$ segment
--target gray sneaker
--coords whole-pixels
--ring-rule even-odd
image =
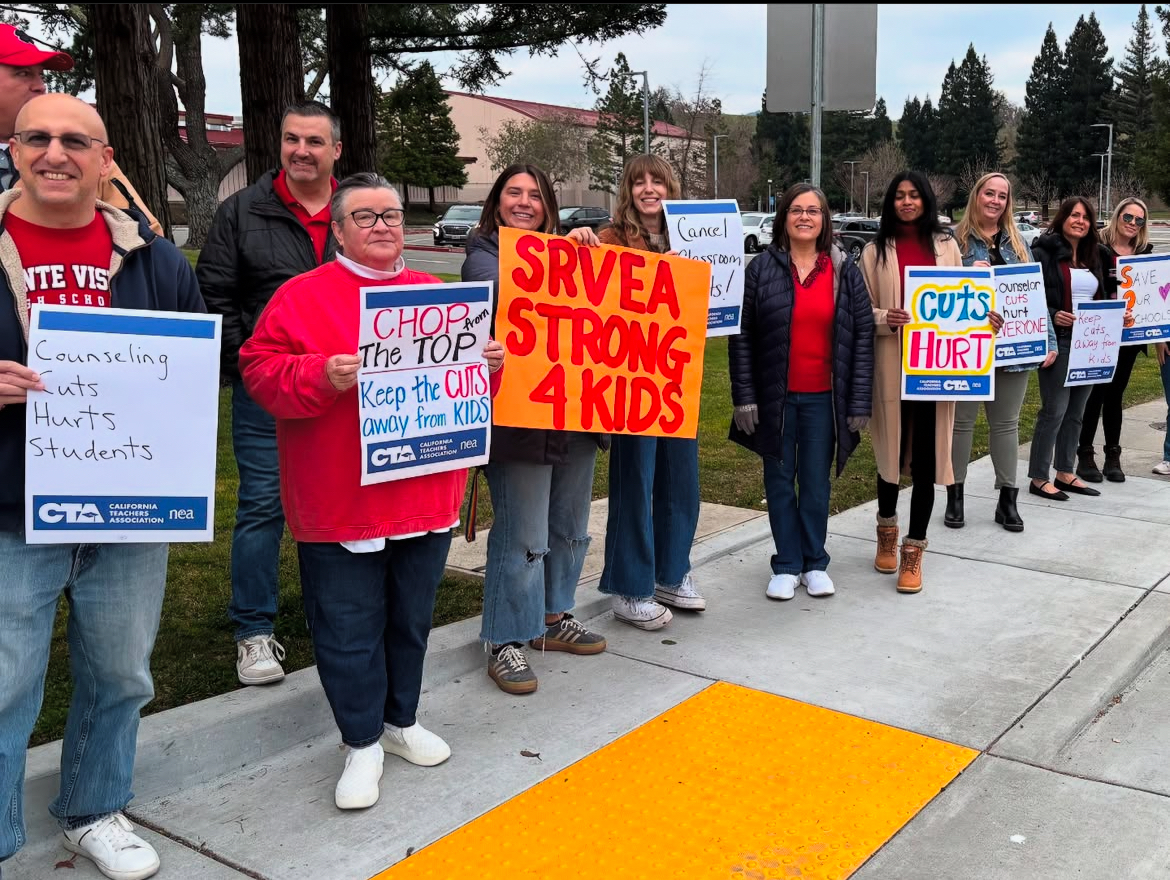
[[[488,674],[501,690],[511,695],[522,695],[534,692],[538,686],[538,680],[528,663],[525,655],[520,646],[514,643],[507,643],[497,651],[491,653],[488,666]]]
[[[606,649],[607,643],[605,637],[592,632],[570,614],[565,613],[558,622],[549,626],[543,635],[529,642],[532,647],[539,650],[560,651],[581,655],[590,655],[602,652]]]
[[[256,685],[273,683],[282,680],[286,675],[280,663],[285,657],[285,650],[272,634],[260,634],[237,641],[237,676],[242,685]]]

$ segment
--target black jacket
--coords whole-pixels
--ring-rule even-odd
[[[187,259],[172,243],[151,231],[147,221],[112,208],[102,208],[102,214],[111,232],[114,251],[122,259],[110,279],[111,307],[118,308],[203,313],[205,309],[193,272]],[[24,528],[26,409],[25,404],[9,404],[0,410],[0,531],[19,532]],[[28,347],[20,313],[29,307],[22,285],[14,292],[9,280],[22,274],[19,258],[10,236],[0,226],[0,359],[28,364]],[[0,214],[7,210],[11,196],[0,196]]]
[[[729,339],[729,361],[733,405],[738,406],[754,403],[758,406],[759,423],[754,435],[742,434],[732,422],[729,438],[762,455],[779,455],[787,390],[792,318],[795,290],[788,254],[773,245],[748,265],[740,331]],[[871,417],[874,364],[873,342],[874,328],[872,304],[860,270],[835,246],[832,251],[835,310],[832,346],[832,392],[836,439],[836,471],[839,476],[861,437],[847,428],[847,417]]]
[[[567,464],[569,440],[573,432],[492,425],[490,458],[491,462],[518,462],[547,465]],[[462,281],[493,281],[494,287],[493,316],[497,313],[499,298],[499,251],[498,232],[485,237],[472,232],[466,246],[466,257],[461,270]],[[609,449],[609,436],[605,434],[594,434],[599,448]],[[495,321],[493,317],[492,334],[495,335]]]
[[[223,375],[228,378],[239,378],[238,356],[240,348],[252,333],[260,313],[278,288],[293,277],[315,269],[318,265],[311,237],[303,225],[284,204],[272,186],[277,172],[270,171],[254,184],[229,197],[218,208],[196,268],[199,285],[209,312],[223,315],[221,361]],[[325,250],[325,261],[332,259],[336,251],[336,242],[330,229]]]
[[[1071,335],[1072,328],[1056,325],[1054,318],[1056,312],[1065,310],[1065,295],[1072,292],[1067,286],[1072,283],[1067,276],[1071,266],[1072,248],[1063,235],[1049,231],[1036,238],[1031,247],[1033,255],[1042,268],[1048,308],[1055,332],[1059,336]],[[1094,274],[1098,282],[1098,288],[1093,299],[1110,298],[1106,280],[1108,270],[1113,264],[1114,259],[1104,245],[1098,244],[1099,258]]]

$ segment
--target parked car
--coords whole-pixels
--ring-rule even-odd
[[[775,213],[766,213],[751,212],[741,214],[744,239],[744,253],[755,253],[760,251],[770,243],[772,226],[775,218]],[[762,241],[761,229],[766,227],[768,241]]]
[[[572,206],[560,208],[559,213],[560,233],[565,234],[574,229],[587,227],[596,232],[613,221],[609,211],[603,208],[591,207]]]
[[[1031,247],[1035,241],[1045,230],[1026,222],[1017,222],[1016,226],[1025,244]]]
[[[1028,224],[1037,227],[1041,225],[1041,214],[1034,210],[1015,212],[1014,218],[1017,224]]]
[[[458,204],[450,206],[447,210],[437,221],[433,228],[433,237],[435,246],[465,244],[472,229],[477,225],[483,209],[481,205]]]
[[[865,245],[876,236],[880,226],[880,219],[849,219],[834,223],[835,241],[847,254],[852,262],[857,263]]]

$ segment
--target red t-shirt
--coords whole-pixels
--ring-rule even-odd
[[[831,362],[834,314],[833,277],[831,262],[827,254],[820,254],[815,268],[807,279],[800,279],[793,264],[795,295],[792,316],[788,376],[788,390],[792,392],[825,392],[831,390]]]
[[[318,264],[322,264],[331,221],[329,204],[315,214],[309,214],[308,210],[293,196],[286,180],[286,172],[282,169],[274,179],[273,186],[277,195],[307,230],[312,240]],[[336,189],[337,181],[331,178],[332,189]]]
[[[112,236],[104,219],[96,211],[93,221],[85,226],[71,229],[48,228],[22,219],[9,212],[4,216],[4,227],[12,237],[20,258],[30,307],[34,304],[110,307],[109,270],[113,248]]]

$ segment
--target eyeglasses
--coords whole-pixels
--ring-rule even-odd
[[[1143,217],[1138,217],[1131,213],[1123,213],[1121,216],[1122,221],[1133,224],[1140,228],[1146,226],[1146,219]]]
[[[402,226],[404,221],[404,209],[388,209],[380,213],[369,210],[359,210],[349,214],[357,228],[371,228],[375,226],[380,218],[387,227],[395,227]]]
[[[36,149],[47,149],[55,138],[67,152],[82,152],[88,150],[95,144],[107,146],[107,142],[101,140],[82,133],[70,132],[59,135],[53,135],[43,131],[35,130],[14,132],[15,137],[24,145]]]
[[[798,217],[803,215],[814,219],[820,217],[822,213],[821,209],[816,207],[805,208],[797,207],[790,207],[787,213],[791,216]]]

